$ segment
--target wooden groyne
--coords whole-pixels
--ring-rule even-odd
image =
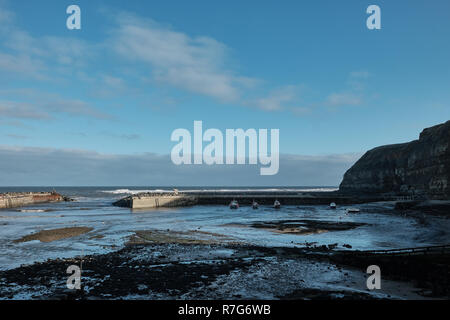
[[[9,208],[19,207],[43,203],[55,202],[64,201],[65,197],[55,192],[28,192],[24,193],[0,193],[0,209]]]
[[[142,193],[125,197],[113,203],[116,206],[139,209],[144,208],[171,207],[198,205],[227,205],[233,200],[237,200],[241,206],[251,205],[254,200],[261,205],[272,205],[276,199],[283,205],[327,205],[333,202],[339,205],[345,205],[385,200],[387,199],[378,197],[364,198],[344,195],[334,192],[312,192],[278,191],[209,191],[207,192],[192,192],[186,193],[172,192],[150,193]]]

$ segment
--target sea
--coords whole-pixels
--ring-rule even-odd
[[[443,217],[432,217],[425,220],[400,214],[394,211],[392,202],[383,202],[355,205],[338,206],[336,210],[332,210],[326,205],[283,205],[278,211],[270,206],[261,206],[257,211],[248,206],[242,206],[237,210],[230,210],[226,205],[201,205],[188,207],[136,210],[112,206],[113,202],[128,195],[143,192],[173,191],[172,187],[130,187],[126,186],[104,187],[90,187],[1,187],[0,192],[21,192],[54,191],[74,199],[74,201],[34,205],[25,207],[0,210],[0,270],[12,269],[22,265],[54,259],[105,253],[120,250],[136,231],[145,230],[155,230],[183,232],[197,230],[207,233],[224,235],[233,241],[262,246],[275,247],[279,246],[300,247],[310,244],[319,245],[337,244],[341,246],[347,244],[354,250],[391,249],[445,244],[450,243],[449,229],[450,225],[449,221]],[[280,234],[267,229],[250,227],[253,223],[275,221],[290,221],[293,220],[312,220],[332,222],[348,222],[365,223],[362,226],[349,230],[300,235],[296,234]],[[335,186],[315,187],[177,187],[179,191],[190,192],[235,191],[257,191],[322,192],[337,190]],[[89,227],[94,229],[83,235],[51,242],[41,242],[37,240],[17,243],[13,241],[40,231],[68,227]],[[348,214],[347,209],[355,207],[361,210],[359,214]]]

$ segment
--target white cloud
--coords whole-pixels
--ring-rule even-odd
[[[141,139],[141,135],[133,133],[121,134],[113,133],[105,131],[101,132],[101,134],[115,139],[132,140],[136,140]]]
[[[116,90],[122,90],[126,87],[125,82],[123,79],[109,75],[104,75],[103,78],[105,85]]]
[[[96,42],[88,42],[72,37],[34,36],[11,23],[8,32],[1,32],[3,48],[0,47],[0,72],[15,74],[36,80],[56,81],[60,79],[70,81],[68,75],[75,77],[80,81],[90,81],[91,86],[87,93],[92,97],[106,99],[123,95],[139,93],[142,98],[148,93],[148,83],[142,80],[142,74],[158,83],[193,93],[214,98],[220,101],[267,111],[280,111],[287,110],[297,115],[305,115],[319,103],[310,103],[299,107],[299,86],[289,85],[277,88],[270,88],[270,84],[262,80],[239,74],[231,66],[229,62],[230,50],[225,44],[213,38],[204,36],[193,36],[173,29],[151,20],[145,20],[131,14],[120,14],[113,20],[116,26],[110,39]],[[354,71],[348,76],[351,88],[330,95],[322,100],[329,106],[358,105],[362,103],[362,82],[371,75],[366,71]],[[47,110],[58,104],[68,112],[75,112],[76,107],[80,109],[79,113],[102,118],[101,113],[79,100],[72,100],[63,105],[57,101],[54,103],[46,102]],[[110,66],[111,74],[107,74],[90,67],[92,63],[110,53],[116,65]],[[12,13],[3,13],[2,19],[12,19]]]
[[[49,114],[35,109],[30,103],[26,103],[13,101],[0,101],[0,115],[5,118],[11,118],[34,119],[46,119],[50,118]]]
[[[99,110],[90,104],[84,101],[77,99],[71,99],[61,98],[57,97],[56,99],[41,103],[38,103],[38,106],[42,107],[42,108],[51,112],[59,112],[66,113],[79,116],[86,116],[95,118],[100,119],[112,119],[112,116]]]
[[[82,65],[85,60],[93,55],[96,51],[96,44],[91,44],[73,37],[62,37],[48,36],[36,37],[21,29],[14,23],[13,14],[6,9],[0,0],[0,71],[5,71],[41,80],[48,80],[54,77],[54,73],[59,71],[58,66],[67,66],[76,67]]]
[[[352,93],[334,93],[330,95],[329,95],[327,99],[326,100],[326,104],[330,106],[352,106],[361,105],[362,103],[362,98]]]
[[[120,14],[115,18],[116,28],[111,39],[92,43],[71,37],[35,36],[17,27],[12,20],[13,15],[1,9],[3,19],[9,18],[8,32],[0,32],[0,39],[3,47],[0,46],[0,71],[36,80],[55,81],[67,79],[67,75],[76,76],[81,82],[88,77],[92,82],[92,96],[106,98],[141,90],[135,85],[131,86],[128,82],[130,75],[127,70],[133,69],[135,74],[145,72],[156,82],[197,94],[214,98],[222,102],[228,102],[243,106],[251,105],[264,110],[284,110],[287,104],[293,104],[295,99],[293,91],[289,86],[271,91],[267,96],[260,95],[262,80],[239,74],[229,64],[230,49],[224,44],[211,37],[201,36],[193,36],[177,31],[151,20],[145,20],[131,14]],[[121,74],[116,71],[114,76],[93,72],[88,67],[99,58],[111,53],[121,59],[116,59],[117,67],[125,73]],[[147,84],[135,78],[143,87]]]
[[[372,75],[367,71],[354,71],[350,73],[350,77],[353,78],[366,79],[370,77]]]
[[[226,46],[213,38],[201,36],[195,38],[181,32],[174,31],[150,20],[145,21],[133,16],[123,15],[118,19],[119,25],[118,29],[115,33],[114,44],[115,50],[125,58],[146,63],[152,70],[154,78],[160,82],[169,84],[182,89],[216,98],[225,101],[237,101],[240,96],[240,86],[244,81],[248,82],[250,78],[236,76],[225,67],[228,50]]]
[[[281,110],[294,107],[293,105],[288,105],[297,102],[299,87],[297,86],[289,85],[271,91],[267,97],[259,98],[249,103],[263,110],[270,111],[274,111]]]
[[[0,101],[0,115],[6,118],[27,119],[33,119],[37,120],[44,119],[52,119],[53,115],[58,113],[67,114],[78,116],[90,117],[98,119],[112,119],[112,116],[99,110],[94,106],[86,102],[79,99],[72,99],[63,97],[57,94],[50,94],[30,89],[20,89],[0,90],[0,94],[5,97],[10,96],[19,98]]]
[[[292,113],[297,116],[303,116],[309,114],[311,111],[311,109],[306,107],[294,107],[292,108],[291,109]]]
[[[44,77],[38,73],[44,68],[44,64],[41,61],[34,59],[28,55],[20,54],[9,54],[0,52],[0,72],[5,73],[6,72],[10,72],[29,75],[33,76],[35,78],[42,78]]]
[[[21,140],[30,138],[29,137],[29,136],[14,134],[7,134],[6,136],[10,137],[9,138],[15,139],[19,139]]]
[[[365,86],[366,88],[367,79],[372,76],[368,71],[354,71],[349,74],[347,81],[347,88],[340,92],[336,92],[328,95],[325,101],[325,105],[333,107],[348,106],[359,106],[363,104],[365,100],[366,93]]]
[[[5,5],[3,0],[0,0],[0,29],[5,29],[4,27],[8,25],[13,19],[14,15],[11,11],[7,9]]]

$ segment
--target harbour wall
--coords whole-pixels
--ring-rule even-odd
[[[0,209],[20,207],[24,206],[37,204],[42,203],[55,202],[64,201],[64,197],[57,193],[53,192],[42,192],[38,193],[32,192],[34,193],[8,193],[0,194]]]
[[[166,193],[139,194],[125,197],[112,204],[116,206],[138,209],[164,207],[178,207],[196,205],[227,205],[233,200],[237,200],[240,205],[251,205],[254,200],[262,205],[272,205],[276,199],[283,205],[329,205],[332,201],[339,205],[350,204],[354,204],[386,200],[391,200],[384,197],[378,197],[364,198],[346,195],[341,195],[335,192],[288,193],[282,192],[267,192],[263,193],[251,192],[212,192],[208,193],[201,192],[197,193],[182,194]]]

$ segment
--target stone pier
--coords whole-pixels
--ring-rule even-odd
[[[53,192],[32,192],[28,193],[6,193],[0,194],[0,209],[8,208],[12,208],[43,203],[55,202],[64,201],[64,197],[57,193]]]
[[[241,191],[237,192],[231,191],[219,191],[217,192],[206,192],[172,193],[168,192],[162,193],[144,193],[128,196],[113,203],[114,206],[126,207],[136,209],[167,207],[178,207],[196,205],[227,205],[233,200],[237,200],[240,205],[251,205],[254,200],[263,205],[273,205],[275,200],[280,201],[282,205],[328,205],[333,202],[339,205],[348,204],[353,204],[385,200],[386,198],[376,197],[378,198],[363,198],[340,194],[335,192],[278,192],[274,191],[268,192]]]

